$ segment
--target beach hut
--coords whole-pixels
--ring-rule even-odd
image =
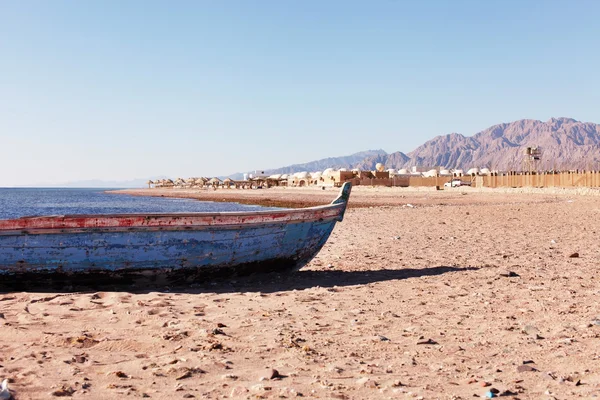
[[[438,173],[436,169],[432,169],[424,173],[423,174],[424,177],[435,177],[439,174]]]
[[[310,182],[311,177],[309,173],[307,171],[303,171],[294,174],[294,186],[301,186],[299,187],[307,186]]]
[[[323,177],[329,177],[333,174],[334,170],[333,168],[328,168],[324,170],[322,174]]]

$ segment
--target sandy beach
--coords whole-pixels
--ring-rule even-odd
[[[5,279],[0,287],[0,381],[6,378],[16,400],[62,397],[97,399],[138,398],[167,399],[187,398],[208,399],[284,398],[359,399],[469,399],[489,394],[509,399],[558,399],[589,398],[597,395],[600,387],[600,311],[597,304],[600,207],[597,197],[564,191],[526,193],[469,189],[436,191],[356,187],[353,191],[348,212],[318,256],[298,273],[276,273],[167,286],[152,283],[79,285],[18,289]],[[325,204],[335,197],[337,190],[292,189],[202,191],[182,190],[129,190],[129,194],[186,197],[287,207]]]

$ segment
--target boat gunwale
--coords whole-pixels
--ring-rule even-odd
[[[33,220],[38,219],[86,219],[109,218],[136,218],[151,217],[155,218],[186,217],[206,217],[229,216],[248,216],[279,213],[286,214],[294,214],[309,211],[318,211],[322,209],[335,208],[340,206],[340,204],[326,204],[324,205],[302,208],[284,208],[267,210],[247,211],[233,211],[211,212],[183,212],[161,213],[139,213],[117,214],[77,214],[26,216],[12,219],[0,220],[0,223],[11,221]]]

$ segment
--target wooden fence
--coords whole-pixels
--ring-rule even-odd
[[[415,187],[419,186],[430,187],[438,186],[443,187],[445,182],[449,182],[453,179],[459,179],[465,182],[471,182],[473,187],[488,187],[492,188],[503,187],[581,187],[600,188],[600,171],[566,171],[564,172],[513,172],[495,173],[491,175],[479,176],[465,176],[453,178],[448,176],[430,177],[408,176],[397,176],[389,179],[387,186]],[[360,182],[364,185],[368,185],[370,182]]]
[[[494,188],[497,187],[600,187],[600,171],[568,171],[564,172],[514,172],[500,173],[487,176],[475,177],[476,186],[490,187]]]

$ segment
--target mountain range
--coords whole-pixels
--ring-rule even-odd
[[[265,171],[266,174],[279,174],[306,171],[321,171],[327,168],[357,168],[363,170],[374,170],[377,163],[382,163],[387,168],[401,169],[415,166],[425,169],[437,167],[468,170],[473,167],[485,167],[497,170],[524,170],[524,151],[526,147],[538,147],[541,151],[541,158],[538,165],[539,170],[562,169],[600,169],[600,124],[581,122],[571,118],[552,118],[546,122],[528,119],[495,125],[472,136],[467,136],[457,133],[438,136],[426,142],[409,153],[397,152],[387,154],[384,150],[369,150],[342,157],[329,158]],[[235,174],[232,178],[239,179],[242,174]]]

